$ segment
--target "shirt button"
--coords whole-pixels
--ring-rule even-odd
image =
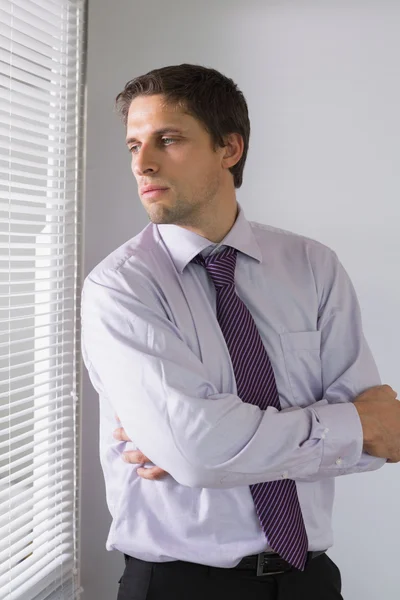
[[[324,431],[324,433],[328,433],[329,432],[329,428],[325,428]]]
[[[339,458],[336,460],[336,464],[339,465],[343,463],[341,462],[343,462],[341,458]]]
[[[322,433],[321,436],[322,439],[325,439],[326,437],[325,433]]]
[[[288,478],[288,475],[289,477],[288,471],[286,471],[282,474],[282,478],[284,479]]]

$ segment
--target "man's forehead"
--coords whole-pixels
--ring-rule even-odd
[[[150,115],[157,115],[180,119],[188,115],[187,113],[181,105],[175,102],[167,102],[164,96],[160,95],[152,95],[150,96],[139,96],[133,99],[130,105],[128,113],[128,121],[138,120],[141,117],[147,117]]]
[[[129,109],[127,121],[127,138],[131,138],[137,134],[156,134],[160,132],[176,130],[176,132],[186,133],[193,126],[192,117],[185,112],[182,107],[166,103],[162,97],[150,96],[149,97],[141,96],[132,101]]]

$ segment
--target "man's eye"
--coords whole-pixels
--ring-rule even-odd
[[[138,145],[134,145],[130,147],[129,148],[129,152],[136,154],[137,152]],[[174,138],[169,138],[165,137],[160,139],[162,139],[162,142],[168,141],[169,142],[175,142]],[[166,144],[169,145],[171,144]]]

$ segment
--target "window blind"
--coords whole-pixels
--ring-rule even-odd
[[[79,337],[77,331],[80,285],[80,248],[82,181],[82,128],[84,104],[85,0],[0,0],[0,600],[33,600],[77,598],[80,594],[78,563],[78,496],[79,458],[78,454],[80,373]]]

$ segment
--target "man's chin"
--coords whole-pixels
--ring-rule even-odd
[[[149,220],[155,224],[173,224],[175,220],[174,219],[173,215],[170,210],[166,207],[159,204],[154,203],[149,206],[145,206],[145,208],[149,218]]]

